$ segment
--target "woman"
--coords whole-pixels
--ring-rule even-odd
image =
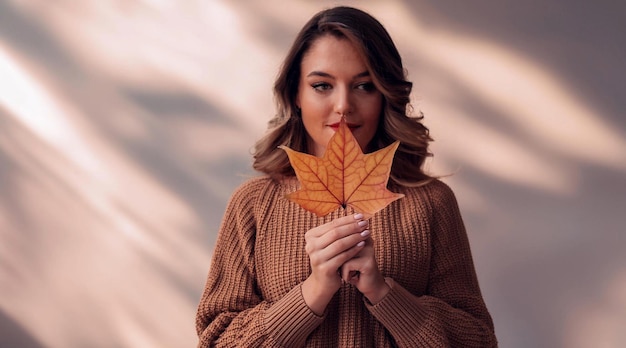
[[[406,80],[400,56],[387,32],[377,20],[359,9],[337,7],[317,13],[301,30],[286,58],[275,85],[278,112],[266,136],[256,144],[254,168],[266,175],[246,181],[231,197],[220,230],[206,286],[198,309],[196,325],[201,347],[217,346],[234,347],[496,347],[492,321],[481,296],[463,223],[452,191],[443,183],[423,173],[422,168],[430,138],[420,118],[406,116],[412,84]],[[285,152],[276,148],[281,145],[317,156],[322,155],[341,118],[345,119],[363,151],[371,152],[401,140],[390,175],[389,190],[406,195],[366,220],[358,211],[345,216],[341,208],[324,217],[317,217],[284,198],[285,194],[295,191],[299,185]]]

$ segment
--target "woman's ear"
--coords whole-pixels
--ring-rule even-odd
[[[295,112],[296,111],[297,116],[301,117],[301,107],[299,91],[296,95],[294,102],[296,108]]]
[[[297,109],[301,109],[300,96],[299,90],[296,94],[294,102],[295,102],[295,107],[296,105]]]

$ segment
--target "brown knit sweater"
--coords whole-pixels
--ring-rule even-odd
[[[310,229],[345,214],[341,208],[321,219],[284,198],[285,193],[296,191],[298,184],[294,178],[279,183],[266,177],[249,180],[236,190],[229,203],[220,229],[206,285],[198,309],[196,323],[200,347],[401,347],[493,347],[497,345],[492,321],[480,293],[466,233],[453,192],[442,182],[436,180],[420,188],[391,187],[392,191],[404,193],[406,197],[394,202],[371,218],[370,223],[378,266],[392,288],[386,297],[372,307],[353,285],[344,284],[331,301],[322,317],[317,316],[307,307],[301,292],[301,283],[310,275],[310,265],[305,249],[304,234]]]

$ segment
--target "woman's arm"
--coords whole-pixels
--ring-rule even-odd
[[[468,240],[456,200],[450,188],[441,182],[435,182],[431,187],[430,197],[432,202],[433,218],[431,225],[432,246],[431,263],[427,292],[424,296],[416,296],[391,279],[386,280],[391,289],[382,300],[374,305],[366,304],[369,310],[389,331],[400,347],[496,347],[497,343],[492,320],[483,301],[476,276]]]
[[[219,232],[211,266],[204,291],[199,304],[196,319],[196,327],[199,338],[198,347],[275,347],[285,346],[294,347],[302,346],[310,333],[322,322],[323,318],[316,315],[310,310],[304,301],[300,284],[295,287],[279,301],[271,303],[264,300],[257,286],[254,259],[254,248],[256,233],[256,220],[254,216],[254,205],[258,194],[255,190],[259,183],[254,181],[244,185],[234,193],[229,203]]]

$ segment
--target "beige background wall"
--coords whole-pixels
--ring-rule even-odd
[[[171,0],[95,1],[0,0],[0,347],[189,347],[195,345],[194,316],[224,206],[232,190],[251,174],[249,148],[262,133],[273,110],[271,86],[282,57],[304,20],[333,1],[175,1]],[[625,43],[622,1],[471,1],[345,1],[370,11],[388,27],[403,56],[414,86],[413,107],[424,111],[435,140],[430,172],[455,175],[444,179],[456,192],[467,225],[480,281],[502,347],[617,347],[626,345],[626,209]]]

